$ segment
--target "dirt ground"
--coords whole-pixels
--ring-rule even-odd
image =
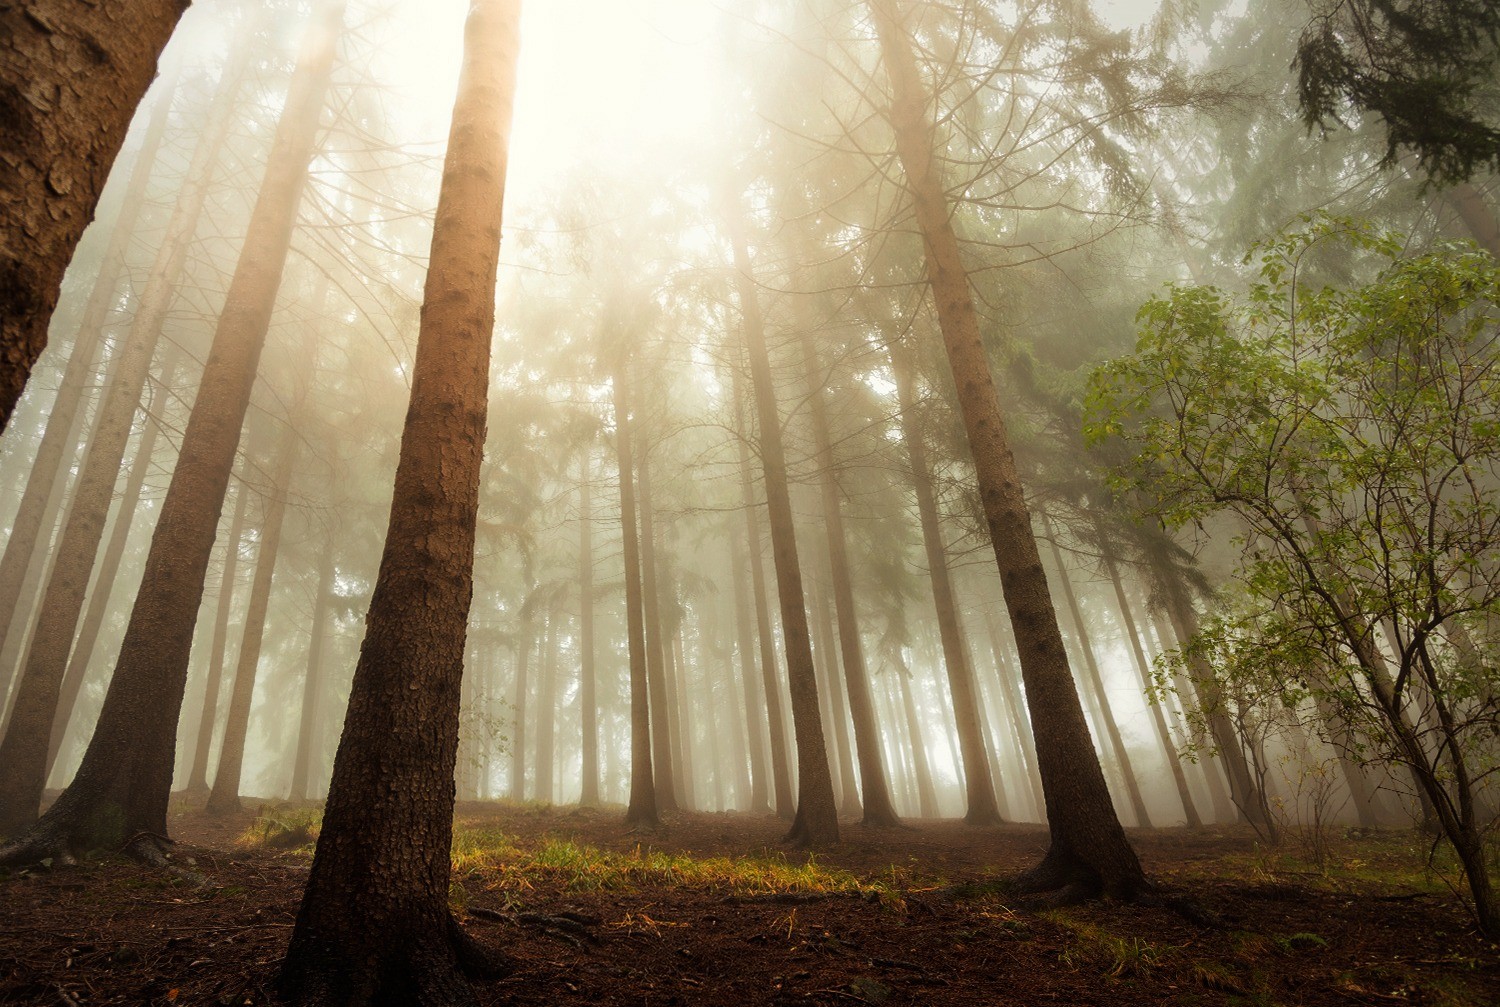
[[[1044,849],[1045,831],[1024,825],[975,831],[955,822],[916,822],[911,828],[871,830],[847,823],[844,843],[815,855],[808,885],[766,889],[745,879],[748,864],[792,876],[810,859],[777,846],[782,824],[772,818],[727,814],[675,814],[656,835],[629,834],[619,812],[468,804],[458,809],[461,832],[502,838],[510,854],[459,861],[453,900],[471,935],[512,955],[518,967],[509,978],[477,987],[480,1004],[703,1005],[1025,1005],[1242,1004],[1251,1005],[1500,1004],[1500,949],[1479,937],[1440,874],[1421,869],[1426,846],[1419,837],[1394,834],[1333,841],[1318,870],[1288,853],[1266,853],[1248,831],[1133,831],[1143,862],[1156,881],[1195,900],[1222,921],[1216,929],[1197,926],[1167,909],[1102,903],[1038,913],[1016,909],[981,884],[1032,863]],[[217,885],[205,890],[119,858],[0,875],[0,1004],[273,1005],[272,980],[296,911],[311,848],[281,850],[243,840],[256,817],[253,806],[239,817],[216,820],[185,812],[174,820],[175,857]],[[539,930],[528,915],[568,913],[587,924],[567,937]],[[640,865],[655,851],[665,858],[626,877],[597,863]]]

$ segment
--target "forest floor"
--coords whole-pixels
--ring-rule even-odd
[[[1017,910],[984,884],[1033,863],[1045,847],[1045,831],[1033,825],[974,830],[954,822],[915,822],[910,829],[869,829],[846,823],[842,844],[812,856],[787,852],[776,844],[784,826],[774,818],[732,814],[672,814],[658,834],[627,833],[618,811],[467,803],[458,809],[452,902],[471,934],[515,957],[514,974],[478,989],[481,1004],[702,1005],[1128,1005],[1149,1003],[1279,1005],[1443,1004],[1458,1007],[1500,1004],[1500,948],[1476,936],[1444,862],[1428,863],[1428,841],[1409,833],[1330,837],[1324,845],[1292,842],[1270,852],[1242,829],[1138,830],[1130,833],[1151,876],[1220,917],[1223,926],[1205,930],[1167,909],[1102,903],[1042,912]],[[174,815],[175,858],[207,876],[215,887],[202,889],[120,858],[101,858],[76,867],[0,873],[0,1004],[273,1005],[272,980],[292,924],[310,860],[315,810],[272,804],[221,820],[185,810]],[[540,930],[531,913],[585,921],[566,937]]]

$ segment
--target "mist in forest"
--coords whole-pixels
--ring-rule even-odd
[[[292,955],[334,873],[325,838],[412,781],[416,810],[371,811],[371,834],[463,802],[600,809],[647,833],[683,814],[777,817],[793,848],[820,848],[863,827],[1046,824],[1051,845],[1035,887],[1135,899],[1151,889],[1126,839],[1140,829],[1239,829],[1272,849],[1291,836],[1423,828],[1450,844],[1479,929],[1492,935],[1500,626],[1496,157],[1493,5],[1474,0],[1407,30],[1386,4],[1286,0],[763,3],[283,0],[199,0],[180,16],[115,153],[86,155],[102,187],[36,337],[46,339],[0,438],[0,830],[0,861],[84,853],[108,808],[118,848],[167,831],[166,807],[219,816],[330,803]],[[1477,50],[1425,75],[1382,68],[1458,38]],[[52,149],[51,201],[73,186],[59,140]]]

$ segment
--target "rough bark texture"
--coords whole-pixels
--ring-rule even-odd
[[[44,347],[65,270],[94,209],[136,109],[155,75],[158,57],[187,6],[183,0],[100,0],[88,4],[61,0],[20,0],[0,7],[0,118],[7,139],[0,151],[0,303],[6,306],[0,317],[0,432],[4,429],[35,362]]]
[[[629,669],[631,774],[626,823],[637,828],[655,828],[659,823],[652,759],[653,754],[639,537],[635,505],[633,448],[629,393],[628,363],[622,356],[617,362],[613,380],[613,401],[619,474]]]
[[[579,804],[586,807],[597,805],[600,801],[599,779],[598,709],[596,696],[595,633],[593,607],[594,580],[593,576],[591,460],[586,453],[580,460],[580,509],[579,580],[581,767],[582,778]]]
[[[236,672],[213,786],[205,808],[212,814],[227,814],[240,810],[239,794],[247,734],[267,615],[286,511],[287,499],[300,441],[294,422],[287,422],[277,452],[278,458],[262,520],[259,548],[237,661]]]
[[[905,445],[923,538],[928,577],[933,596],[944,660],[958,731],[966,793],[966,822],[978,826],[998,824],[1001,818],[996,802],[995,785],[983,739],[982,720],[951,582],[926,447],[916,415],[915,369],[911,349],[903,344],[899,336],[892,339],[889,350],[896,385],[903,444]],[[903,682],[903,689],[909,694],[909,686]]]
[[[862,825],[894,826],[900,823],[891,801],[881,750],[881,737],[872,699],[859,629],[843,519],[841,495],[836,478],[832,439],[824,395],[827,385],[805,326],[799,332],[804,374],[808,387],[816,460],[819,471],[820,493],[842,664],[853,725],[855,748],[860,770]]]
[[[210,124],[198,143],[141,296],[89,439],[89,444],[59,541],[4,742],[0,744],[0,833],[13,833],[33,822],[44,781],[46,754],[68,660],[136,414],[152,362],[228,128],[240,76],[232,69],[210,109]]]
[[[745,344],[750,365],[768,507],[774,565],[776,570],[798,761],[798,806],[786,840],[802,848],[838,842],[839,828],[820,714],[818,695],[788,483],[785,455],[769,357],[749,255],[743,235],[738,232],[737,208],[731,210],[732,239]]]
[[[81,317],[55,399],[48,412],[46,424],[0,562],[0,651],[4,648],[8,629],[23,633],[26,627],[14,626],[11,616],[19,604],[26,574],[38,550],[51,537],[53,528],[44,518],[65,459],[71,460],[76,445],[73,429],[95,369],[105,320],[115,301],[128,247],[135,231],[175,95],[174,80],[155,102],[100,264]]]
[[[309,793],[312,744],[314,728],[317,722],[318,701],[335,573],[335,539],[331,534],[323,546],[319,567],[317,593],[312,614],[311,632],[305,669],[298,731],[289,796],[291,801],[305,801]]]
[[[77,776],[31,832],[0,852],[0,862],[61,855],[71,847],[105,845],[142,833],[165,836],[176,736],[194,627],[224,497],[299,206],[342,19],[343,3],[339,0],[322,8],[309,28],[233,278],[146,561],[142,581],[98,723]],[[42,732],[42,755],[51,721],[50,708]]]
[[[281,994],[293,1006],[416,1003],[434,1007],[474,1002],[468,978],[502,972],[501,960],[464,935],[448,909],[454,784],[466,627],[473,589],[472,573],[507,152],[514,95],[520,10],[517,0],[475,0],[467,22],[465,53],[437,207],[409,406],[397,469],[390,521],[311,872],[280,978]]]
[[[896,0],[870,0],[893,95],[890,117],[926,251],[927,271],[979,483],[980,493],[1019,653],[1036,742],[1051,839],[1047,857],[1023,879],[1022,886],[1036,890],[1102,890],[1115,897],[1132,898],[1148,887],[1139,862],[1114,812],[1071,675],[989,366],[934,150],[932,115]]]

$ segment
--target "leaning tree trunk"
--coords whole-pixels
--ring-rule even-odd
[[[639,537],[634,486],[634,465],[628,377],[629,363],[622,348],[613,374],[613,402],[619,475],[629,671],[631,742],[631,775],[625,823],[636,828],[656,828],[659,823],[657,798],[653,772],[649,686]]]
[[[737,438],[742,497],[747,535],[746,541],[750,571],[749,588],[753,597],[761,678],[770,742],[770,757],[776,814],[789,821],[795,816],[795,801],[792,789],[775,647],[766,595],[761,532],[753,490],[748,443],[749,436],[742,421],[743,394],[739,368],[731,368],[737,427],[742,431]]]
[[[215,619],[210,643],[209,662],[195,740],[193,759],[185,792],[207,795],[209,789],[207,770],[212,743],[218,718],[220,694],[229,641],[229,621],[233,607],[238,561],[244,535],[245,517],[250,490],[242,478],[236,493],[236,502],[225,547],[225,555],[215,607]],[[253,452],[246,451],[247,459],[255,456]]]
[[[495,975],[502,963],[461,931],[449,908],[450,853],[466,627],[473,591],[473,556],[483,447],[506,159],[514,92],[520,5],[513,0],[475,0],[468,18],[465,53],[434,226],[409,406],[398,464],[390,520],[314,860],[279,982],[284,999],[297,1007],[416,1002],[432,1007],[472,1003],[467,976]]]
[[[332,68],[343,10],[343,0],[335,0],[319,10],[304,43],[250,222],[147,558],[141,584],[98,724],[76,777],[33,830],[0,852],[0,862],[70,855],[72,848],[117,844],[133,836],[132,850],[142,857],[159,856],[153,839],[167,834],[166,810],[172,781],[175,741],[195,622],[225,494],[317,134],[319,116]],[[50,709],[40,734],[44,759]]]
[[[805,326],[798,331],[804,375],[808,388],[816,461],[819,471],[821,501],[842,664],[853,726],[855,748],[860,770],[862,824],[870,826],[895,826],[901,824],[892,803],[881,751],[880,732],[875,713],[860,637],[842,511],[841,495],[834,472],[835,462],[824,394],[824,382],[818,379],[820,366]]]
[[[288,800],[300,802],[308,799],[313,735],[317,721],[318,701],[334,581],[335,567],[334,537],[331,533],[323,545],[319,567],[316,599],[314,604],[299,716],[299,724]]]
[[[888,348],[897,391],[901,429],[921,526],[930,586],[932,590],[944,660],[957,723],[966,793],[966,823],[978,826],[999,824],[1001,818],[996,801],[996,790],[984,744],[981,713],[955,601],[925,442],[916,415],[916,399],[912,350],[894,335]]]
[[[57,477],[76,446],[74,428],[87,389],[91,387],[105,321],[117,300],[119,280],[150,181],[175,94],[175,79],[156,101],[139,150],[97,274],[76,331],[75,338],[12,524],[0,566],[0,653],[4,648],[9,629],[23,634],[27,627],[11,624],[22,595],[22,585],[39,547],[52,536],[52,524],[46,518],[53,495],[62,491]]]
[[[798,807],[786,840],[801,848],[838,842],[839,827],[819,708],[818,694],[787,474],[787,468],[770,361],[746,241],[738,229],[738,207],[734,207],[729,216],[744,339],[749,360],[756,411],[785,646],[798,762]]]
[[[920,78],[897,0],[869,0],[893,94],[890,117],[926,251],[928,276],[980,487],[980,494],[1020,655],[1046,802],[1051,845],[1045,859],[1022,879],[1023,889],[1084,894],[1101,889],[1116,898],[1132,898],[1148,886],[1136,855],[1115,814],[1070,671],[982,338],[934,149],[934,126],[928,109],[932,101]]]
[[[46,754],[69,656],[139,403],[224,141],[239,85],[238,68],[231,67],[210,109],[210,125],[197,144],[110,381],[90,435],[88,451],[74,489],[18,687],[13,710],[0,751],[0,833],[14,833],[34,821],[45,776]]]
[[[289,416],[278,450],[278,458],[263,516],[259,547],[233,685],[214,782],[205,809],[211,814],[222,815],[240,811],[239,796],[246,740],[273,580],[280,549],[280,541],[300,437],[295,419]]]
[[[65,270],[93,211],[136,109],[155,75],[158,57],[187,5],[183,0],[103,0],[84,4],[63,0],[29,0],[0,7],[0,122],[5,123],[6,151],[0,162],[0,302],[6,306],[0,317],[0,432],[4,429],[35,362],[44,347]]]
[[[587,808],[599,804],[599,771],[598,714],[596,692],[595,635],[593,604],[594,580],[593,576],[591,459],[586,451],[580,459],[579,508],[580,535],[579,554],[580,684],[581,757],[582,780],[579,803]]]

